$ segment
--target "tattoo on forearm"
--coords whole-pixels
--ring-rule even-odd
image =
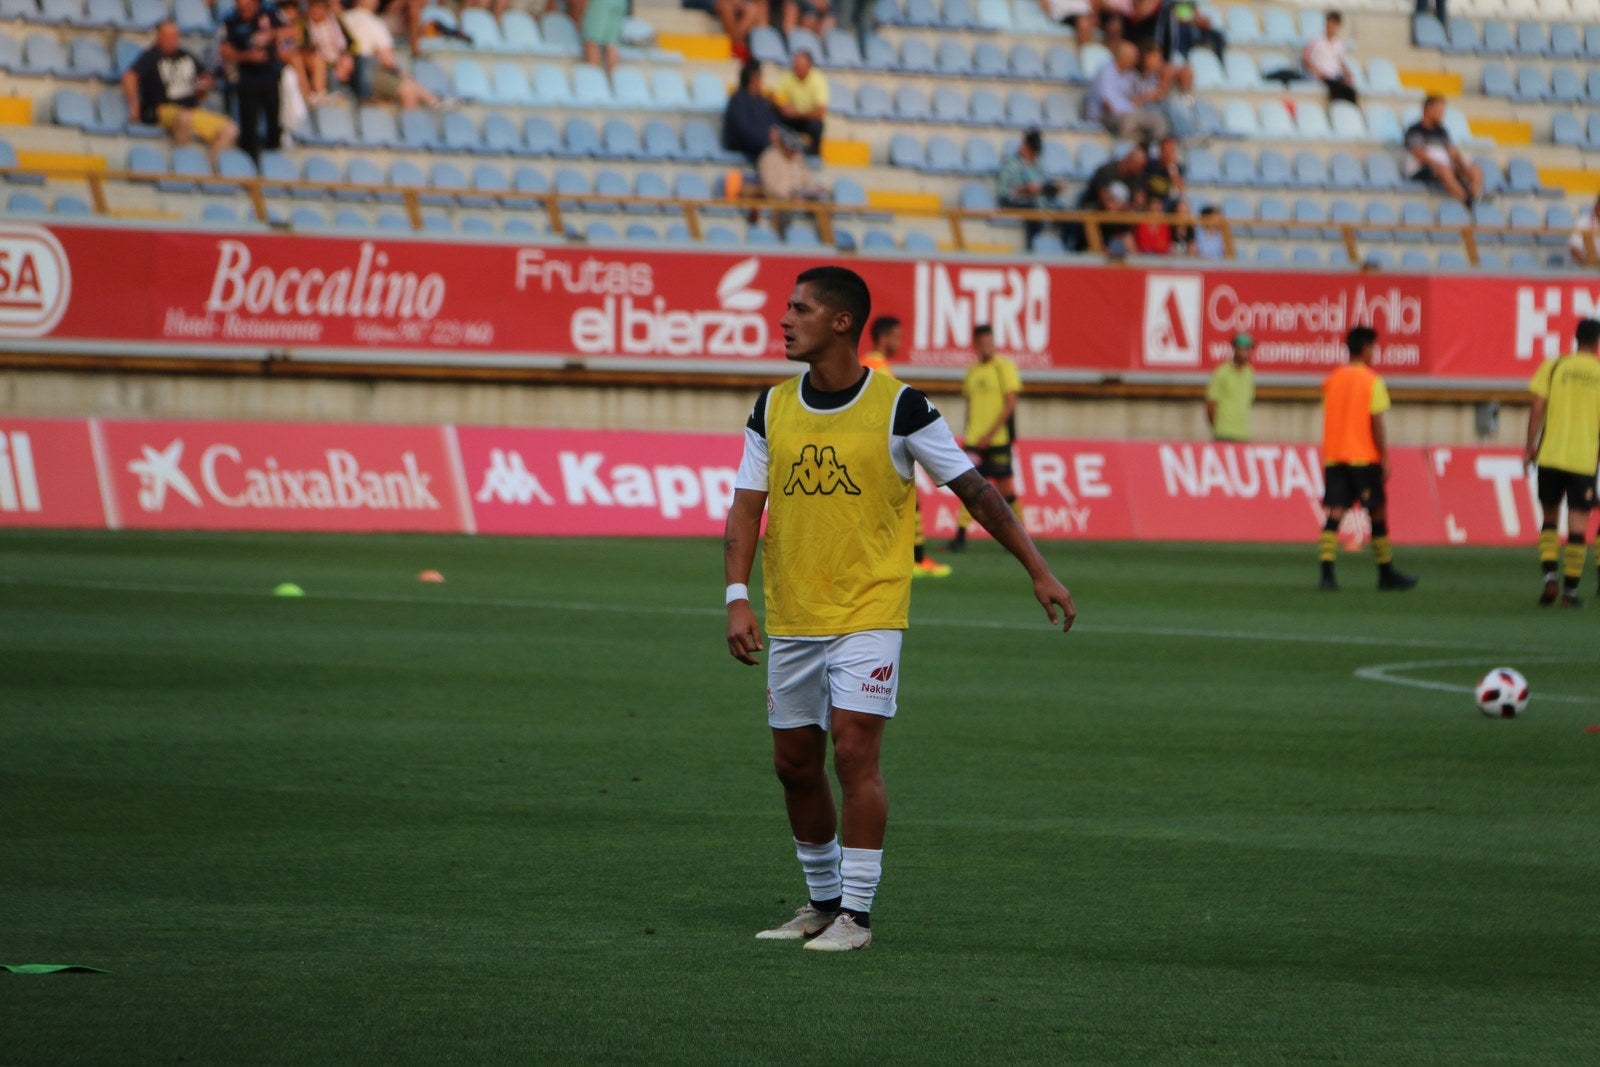
[[[1010,507],[995,487],[975,471],[970,471],[948,484],[974,518],[988,531],[995,533],[997,528],[1016,523],[1016,518]]]

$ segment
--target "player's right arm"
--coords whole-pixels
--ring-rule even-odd
[[[724,543],[725,579],[728,585],[747,585],[750,578],[760,533],[760,523],[767,496],[766,492],[737,488],[726,521]],[[733,600],[727,604],[727,638],[730,655],[749,666],[759,663],[752,654],[763,650],[759,622],[747,597]]]

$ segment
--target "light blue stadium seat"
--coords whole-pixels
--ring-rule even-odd
[[[396,189],[425,189],[428,183],[426,176],[416,164],[406,160],[398,160],[389,165],[386,183]]]
[[[1584,52],[1591,59],[1600,59],[1600,24],[1591,24],[1584,27],[1583,42]]]
[[[720,115],[727,103],[728,88],[722,77],[708,71],[698,71],[692,77],[690,83],[690,97],[692,106],[705,111],[714,112]]]
[[[1254,11],[1249,4],[1234,4],[1227,9],[1224,32],[1230,44],[1236,45],[1256,45],[1265,43]]]
[[[601,157],[612,159],[633,159],[642,156],[643,152],[637,129],[631,124],[621,119],[610,119],[605,122],[602,132]]]
[[[908,38],[902,42],[899,54],[899,69],[905,73],[930,74],[934,72],[934,57],[933,52],[927,41],[920,38]]]
[[[1266,45],[1293,46],[1300,43],[1301,34],[1294,15],[1287,10],[1275,7],[1268,7],[1262,13],[1262,40]]]
[[[540,20],[540,30],[547,49],[555,54],[575,57],[581,53],[582,47],[578,31],[570,17],[563,12],[549,11]]]
[[[1391,155],[1380,153],[1372,153],[1366,159],[1366,187],[1375,190],[1388,190],[1401,188],[1405,183],[1395,159]]]
[[[745,236],[745,244],[754,247],[775,247],[782,243],[774,230],[764,224],[758,224],[750,227]]]
[[[385,149],[399,147],[401,140],[394,113],[388,109],[371,105],[363,105],[358,110],[356,125],[357,129],[357,142],[360,146]]]
[[[1430,49],[1445,50],[1448,46],[1448,37],[1443,26],[1435,16],[1430,14],[1414,17],[1412,24],[1412,33],[1413,43],[1420,49]],[[1457,18],[1458,22],[1469,21]]]
[[[1221,162],[1221,180],[1224,185],[1251,186],[1258,184],[1258,176],[1255,159],[1244,149],[1230,146],[1224,150]]]
[[[331,146],[344,146],[353,145],[358,142],[353,113],[345,107],[337,104],[320,106],[311,112],[312,125],[316,135],[312,143]]]
[[[1541,102],[1551,96],[1551,86],[1548,73],[1543,67],[1527,64],[1517,67],[1513,98],[1519,102],[1536,103]]]
[[[1044,120],[1036,96],[1014,89],[1006,98],[1006,124],[1012,127],[1022,129],[1040,126]]]
[[[525,164],[515,168],[512,177],[512,190],[518,193],[543,193],[549,191],[550,183],[547,175],[541,168]],[[527,201],[519,202],[525,206]]]
[[[747,43],[752,59],[758,62],[769,63],[785,66],[789,63],[788,51],[779,32],[770,26],[755,26],[750,32]]]
[[[136,144],[129,147],[126,158],[126,169],[136,174],[148,174],[163,173],[170,169],[165,148],[151,145]],[[16,155],[9,151],[10,147],[7,143],[5,155],[10,155],[9,161],[0,156],[0,165],[16,166]]]
[[[627,178],[617,170],[607,168],[599,170],[594,177],[594,192],[599,195],[610,197],[625,197],[632,194]],[[620,205],[611,203],[591,202],[586,209],[593,212],[609,214],[620,210]]]
[[[889,147],[889,161],[892,166],[921,170],[927,165],[923,143],[912,135],[905,133],[897,133],[892,136]]]
[[[1080,67],[1077,51],[1063,44],[1052,44],[1044,52],[1042,72],[1038,66],[1038,54],[1028,45],[1019,45],[1013,48],[1011,66],[1014,77],[1025,77],[1035,80],[1046,80],[1064,83],[1079,83],[1085,80]]]
[[[685,222],[673,222],[668,224],[663,234],[663,241],[670,244],[686,245],[695,243]]]
[[[827,67],[834,69],[852,70],[860,68],[864,63],[858,39],[852,32],[836,29],[828,31],[824,38],[824,61]]]
[[[1078,64],[1081,76],[1084,80],[1090,80],[1106,62],[1110,62],[1111,58],[1109,50],[1103,45],[1096,42],[1090,42],[1080,46],[1078,53]]]
[[[1065,256],[1067,251],[1059,233],[1052,229],[1040,233],[1035,236],[1032,249],[1032,255],[1039,257],[1057,258]]]
[[[532,156],[548,156],[557,154],[560,147],[560,136],[555,126],[549,119],[542,116],[532,116],[525,121],[523,128],[523,141],[525,153]]]
[[[95,124],[94,108],[87,96],[77,89],[66,88],[58,91],[53,99],[53,116],[55,124],[86,130]]]
[[[1515,47],[1517,54],[1529,57],[1542,57],[1549,54],[1551,45],[1549,36],[1543,25],[1534,21],[1522,20],[1517,23],[1515,29]]]
[[[1513,54],[1516,50],[1515,40],[1511,27],[1501,19],[1485,19],[1482,24],[1482,39],[1477,49],[1479,55],[1497,55],[1501,56]]]
[[[1252,55],[1244,51],[1229,50],[1224,63],[1224,72],[1228,88],[1238,91],[1249,91],[1260,90],[1266,87],[1261,78],[1260,69]]]
[[[1255,108],[1245,101],[1235,99],[1227,101],[1224,109],[1223,126],[1225,133],[1231,136],[1252,139],[1259,138],[1261,133]]]
[[[925,169],[933,173],[942,174],[955,174],[964,172],[962,152],[959,146],[948,136],[941,134],[934,134],[925,143]]]
[[[938,252],[938,244],[929,234],[919,231],[911,231],[905,235],[902,241],[902,247],[905,252],[923,255],[930,255]]]
[[[1546,98],[1554,103],[1563,104],[1579,103],[1585,99],[1585,87],[1578,71],[1569,67],[1559,67],[1552,70],[1550,87]]]
[[[522,142],[516,125],[509,115],[495,112],[485,116],[481,134],[481,152],[488,154],[521,154],[523,150]]]
[[[1328,212],[1321,202],[1307,197],[1299,197],[1291,204],[1291,217],[1295,223],[1312,224],[1320,224],[1328,221]],[[1298,241],[1310,240],[1314,238],[1332,239],[1337,236],[1337,231],[1300,229],[1290,230],[1291,238]]]
[[[486,8],[462,8],[459,18],[459,30],[472,38],[472,47],[481,51],[498,52],[507,50],[500,25]]]
[[[538,227],[530,220],[514,216],[510,216],[501,221],[501,232],[503,236],[521,238],[532,238],[538,236]]]
[[[86,217],[93,214],[91,207],[86,201],[78,197],[69,195],[57,195],[51,210],[54,215],[65,217]]]
[[[633,194],[638,197],[663,200],[671,197],[671,189],[665,177],[659,171],[647,170],[638,172],[634,181]],[[672,209],[655,205],[629,205],[624,210],[636,214],[653,214]]]
[[[938,25],[941,19],[933,0],[905,0],[901,12],[899,24],[914,28],[925,28]]]
[[[1436,220],[1431,206],[1427,201],[1409,200],[1402,204],[1399,219],[1400,223],[1407,226],[1424,225],[1432,225]],[[1427,238],[1422,233],[1398,232],[1395,239],[1401,243],[1411,244],[1424,242]]]
[[[703,232],[703,239],[706,244],[724,246],[736,245],[740,243],[738,236],[731,228],[725,225],[716,224],[706,228]]]
[[[1078,127],[1080,123],[1078,101],[1064,91],[1056,90],[1045,93],[1042,104],[1042,115],[1044,127],[1053,130],[1070,130]]]
[[[943,0],[941,24],[948,29],[967,30],[979,28],[982,24],[977,13],[969,0]]]
[[[1405,91],[1399,80],[1397,68],[1391,59],[1383,56],[1374,56],[1367,60],[1365,71],[1365,89],[1370,95],[1395,96],[1403,95]]]
[[[1321,188],[1329,185],[1329,176],[1326,162],[1320,155],[1306,150],[1299,150],[1294,157],[1291,181],[1293,185],[1303,188]]]
[[[1335,139],[1328,115],[1320,102],[1301,100],[1296,109],[1293,119],[1298,139],[1315,143],[1324,143]]]
[[[1293,184],[1292,169],[1282,153],[1274,149],[1265,149],[1258,155],[1257,164],[1260,185],[1271,187],[1284,187]]]
[[[479,152],[482,147],[482,138],[478,127],[469,115],[463,112],[452,112],[444,115],[442,123],[442,145],[449,152]]]
[[[1586,127],[1587,141],[1590,149],[1600,151],[1600,113],[1589,115]]]
[[[597,157],[602,154],[600,139],[598,132],[588,120],[577,117],[570,117],[563,125],[562,143],[556,155],[566,158]]]
[[[592,184],[588,174],[571,167],[561,167],[555,172],[553,186],[555,192],[567,197],[582,196],[592,192]],[[575,211],[580,209],[580,203],[574,200],[562,200],[559,205],[562,211]],[[585,206],[583,210],[590,210]]]
[[[875,83],[867,82],[858,85],[855,105],[856,117],[863,120],[883,120],[891,118],[895,112],[893,98],[885,88]]]
[[[507,10],[501,17],[501,27],[504,44],[507,50],[526,53],[536,53],[544,50],[544,41],[533,18],[523,10],[513,8]]]
[[[1188,184],[1193,185],[1203,185],[1218,184],[1221,179],[1220,161],[1212,150],[1206,147],[1197,147],[1189,150],[1186,163]]]
[[[579,64],[572,69],[573,102],[575,106],[587,108],[593,107],[608,108],[616,104],[609,79],[600,67],[589,64]]]
[[[982,182],[967,182],[960,188],[958,203],[963,210],[993,212],[997,206],[995,192],[992,183]]]
[[[614,106],[633,110],[640,109],[651,109],[656,106],[650,95],[649,85],[643,73],[635,67],[618,67],[613,71],[611,81]]]
[[[1577,28],[1566,22],[1552,23],[1549,46],[1549,55],[1554,58],[1580,58],[1583,54],[1583,44]]]
[[[1399,221],[1398,215],[1393,206],[1387,202],[1379,200],[1368,203],[1365,212],[1366,227],[1357,235],[1364,240],[1388,241],[1394,236],[1393,226],[1397,225]]]
[[[477,102],[489,102],[497,100],[497,95],[482,67],[475,61],[462,59],[456,62],[452,72],[452,89],[453,95],[463,100]]]
[[[412,76],[423,88],[437,97],[443,98],[458,94],[453,94],[451,79],[438,64],[426,59],[419,59],[413,63],[411,70]],[[480,78],[484,74],[479,67]]]
[[[1468,227],[1473,225],[1474,221],[1472,215],[1464,205],[1454,200],[1444,200],[1438,206],[1437,221],[1441,226]],[[1459,244],[1459,235],[1452,233],[1439,232],[1430,235],[1430,241],[1439,244]]]
[[[1482,73],[1481,91],[1487,96],[1506,98],[1511,98],[1515,95],[1516,89],[1511,73],[1504,65],[1497,63],[1489,63],[1484,66]]]
[[[1004,105],[998,96],[990,89],[975,89],[968,100],[968,122],[976,126],[999,127],[1006,124]]]
[[[1263,101],[1260,107],[1260,115],[1261,133],[1264,138],[1274,141],[1285,141],[1294,140],[1298,135],[1295,123],[1283,102],[1278,100]]]
[[[53,33],[35,32],[28,35],[24,40],[22,50],[22,72],[29,75],[67,77],[70,70],[70,62],[60,41]]]
[[[1349,152],[1336,151],[1329,157],[1328,164],[1329,183],[1334,189],[1351,190],[1366,187],[1366,175],[1359,160]]]
[[[461,234],[471,236],[494,236],[496,232],[493,221],[486,216],[479,214],[463,216],[460,220],[458,229]]]
[[[682,155],[686,161],[713,161],[722,158],[723,150],[717,135],[706,122],[696,120],[684,123],[681,131],[683,148]]]
[[[948,85],[941,85],[934,89],[931,104],[931,114],[934,121],[949,124],[961,124],[966,122],[969,114],[966,98],[960,90]]]
[[[1431,272],[1434,266],[1433,262],[1426,252],[1416,249],[1407,248],[1401,252],[1400,269],[1404,271],[1424,273]]]
[[[971,58],[972,75],[986,79],[1000,79],[1016,76],[1007,59],[1005,52],[993,41],[984,40],[976,43],[973,47]]]
[[[406,150],[417,151],[431,151],[437,149],[440,143],[438,126],[434,116],[429,112],[419,108],[401,112],[399,119],[400,146]]]
[[[509,180],[504,171],[498,167],[487,163],[479,163],[474,166],[471,176],[471,194],[458,194],[458,198],[463,205],[470,207],[490,208],[500,202],[501,194],[508,192],[510,188]]]
[[[1479,53],[1482,45],[1481,26],[1472,20],[1458,17],[1452,20],[1448,28],[1447,40],[1443,48],[1446,53],[1462,55]]]
[[[972,72],[972,63],[969,51],[959,43],[948,38],[941,39],[935,51],[935,69],[942,77],[963,77],[970,76]]]
[[[1011,6],[1006,0],[977,0],[976,9],[978,23],[980,27],[993,30],[1009,31],[1014,28]]]
[[[8,34],[0,34],[0,71],[11,73],[20,73],[23,69],[21,40]]]
[[[454,228],[447,216],[441,212],[422,212],[422,221],[421,232],[428,234],[441,236],[454,234]]]
[[[437,161],[431,167],[428,174],[428,187],[434,191],[419,197],[419,202],[427,206],[451,206],[456,203],[458,194],[467,191],[469,186],[466,176],[456,164],[446,161]]]
[[[1324,12],[1317,8],[1304,7],[1300,10],[1297,29],[1298,33],[1295,41],[1286,43],[1303,43],[1324,35],[1325,26],[1324,21]]]
[[[1064,143],[1054,140],[1045,142],[1038,161],[1041,168],[1048,178],[1059,179],[1072,177],[1078,174],[1086,174],[1094,168],[1081,162],[1075,163],[1072,153]],[[1102,147],[1096,144],[1082,146],[1085,152]]]
[[[1198,48],[1191,51],[1187,61],[1194,73],[1194,89],[1199,92],[1209,92],[1224,89],[1227,85],[1227,77],[1220,60],[1208,49]]]
[[[642,222],[633,222],[628,224],[624,232],[624,236],[629,242],[654,243],[660,241],[660,232],[654,227]]]
[[[927,121],[931,118],[931,110],[926,92],[920,86],[904,85],[894,90],[895,117],[902,121],[918,122]]]
[[[1475,222],[1479,229],[1478,240],[1479,244],[1497,244],[1503,241],[1502,235],[1481,232],[1486,229],[1498,228],[1506,226],[1506,216],[1498,204],[1481,202],[1474,207]]]
[[[865,234],[861,246],[864,251],[893,251],[898,250],[894,237],[886,231],[878,228],[869,228]]]
[[[123,27],[133,31],[145,32],[154,30],[161,20],[167,17],[168,8],[164,0],[131,0],[128,4],[128,15]]]
[[[642,158],[651,161],[674,161],[682,157],[682,147],[677,130],[662,120],[654,119],[647,121],[643,129],[642,142]]]
[[[257,177],[259,172],[255,160],[238,148],[228,148],[219,154],[216,170],[216,175],[225,180],[206,184],[207,191],[226,193],[238,192],[240,182]]]
[[[1364,108],[1369,140],[1386,144],[1399,145],[1403,139],[1403,130],[1393,109],[1385,105],[1368,103]]]
[[[176,0],[172,12],[181,33],[185,35],[201,35],[208,36],[215,30],[215,22],[210,8],[204,0]]]
[[[15,215],[48,215],[48,207],[42,198],[32,193],[21,191],[16,191],[11,193],[7,199],[7,213]]]
[[[386,188],[388,183],[383,171],[374,159],[363,156],[351,159],[347,164],[343,179],[347,183],[366,187],[365,190],[341,190],[334,193],[334,199],[345,201],[363,201],[374,199],[384,202],[397,203],[404,199],[400,194]],[[307,178],[311,176],[310,166],[307,167]]]
[[[1280,237],[1286,232],[1281,224],[1290,220],[1291,215],[1289,206],[1279,197],[1269,195],[1259,198],[1256,207],[1256,216],[1260,223],[1251,230],[1259,236]]]
[[[863,46],[863,55],[862,66],[866,69],[885,72],[899,70],[898,55],[893,45],[882,36],[872,35],[867,38]]]
[[[1357,224],[1361,222],[1362,217],[1360,208],[1352,201],[1340,198],[1330,202],[1328,215],[1330,224]],[[1343,232],[1336,225],[1332,225],[1329,232],[1337,239],[1342,240]]]
[[[562,108],[574,105],[572,87],[565,69],[552,63],[540,63],[534,68],[532,82],[528,87],[527,102],[550,108]],[[526,85],[527,80],[520,66],[513,64],[500,64],[497,68],[496,88],[500,89],[499,72],[501,66],[514,70]]]
[[[1279,245],[1262,245],[1257,248],[1254,257],[1256,264],[1260,266],[1277,267],[1287,266],[1288,262],[1283,250]]]
[[[673,176],[673,195],[679,199],[706,200],[711,197],[711,190],[704,177],[697,173],[690,171],[681,171]]]
[[[324,229],[328,227],[328,218],[321,210],[306,206],[293,208],[289,217],[289,224],[292,229],[299,230],[309,230]]]
[[[1504,262],[1500,255],[1494,252],[1480,251],[1478,269],[1487,272],[1502,272],[1506,269]]]
[[[339,182],[344,180],[337,165],[328,157],[313,153],[303,154],[299,173],[295,173],[293,161],[277,152],[278,159],[269,163],[267,155],[263,155],[263,173],[271,172],[276,176],[288,177],[308,182]],[[297,199],[326,199],[329,194],[319,190],[295,188],[288,194]]]
[[[1531,194],[1540,196],[1559,195],[1559,191],[1553,190],[1543,185],[1532,162],[1523,156],[1514,156],[1506,164],[1506,187],[1510,193],[1524,195]]]
[[[808,220],[797,220],[792,222],[783,236],[783,243],[788,247],[813,249],[821,247],[821,241],[814,225]]]
[[[1557,203],[1547,206],[1544,220],[1546,228],[1549,232],[1537,238],[1539,243],[1555,247],[1565,247],[1569,235],[1575,226],[1575,219],[1572,211],[1566,204]]]
[[[110,54],[102,40],[86,36],[73,38],[69,52],[69,74],[76,79],[110,81],[117,76]]]

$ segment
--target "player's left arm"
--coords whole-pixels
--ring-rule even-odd
[[[1028,534],[998,490],[975,470],[970,469],[949,482],[948,486],[963,503],[971,515],[1025,567],[1033,581],[1034,593],[1052,623],[1061,622],[1064,631],[1070,630],[1075,619],[1076,610],[1069,590],[1053,573]]]

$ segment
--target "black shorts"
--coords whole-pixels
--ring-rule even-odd
[[[1564,499],[1570,510],[1588,511],[1594,508],[1596,503],[1596,480],[1593,474],[1587,475],[1551,467],[1540,467],[1537,471],[1537,493],[1540,504],[1545,508],[1557,508]]]
[[[1011,445],[986,448],[969,447],[965,450],[973,457],[976,469],[981,476],[991,479],[1009,478],[1013,476],[1013,463]]]
[[[1377,464],[1365,465],[1336,464],[1325,467],[1325,483],[1324,506],[1330,509],[1346,509],[1358,503],[1369,511],[1386,503],[1386,495],[1381,466]]]

